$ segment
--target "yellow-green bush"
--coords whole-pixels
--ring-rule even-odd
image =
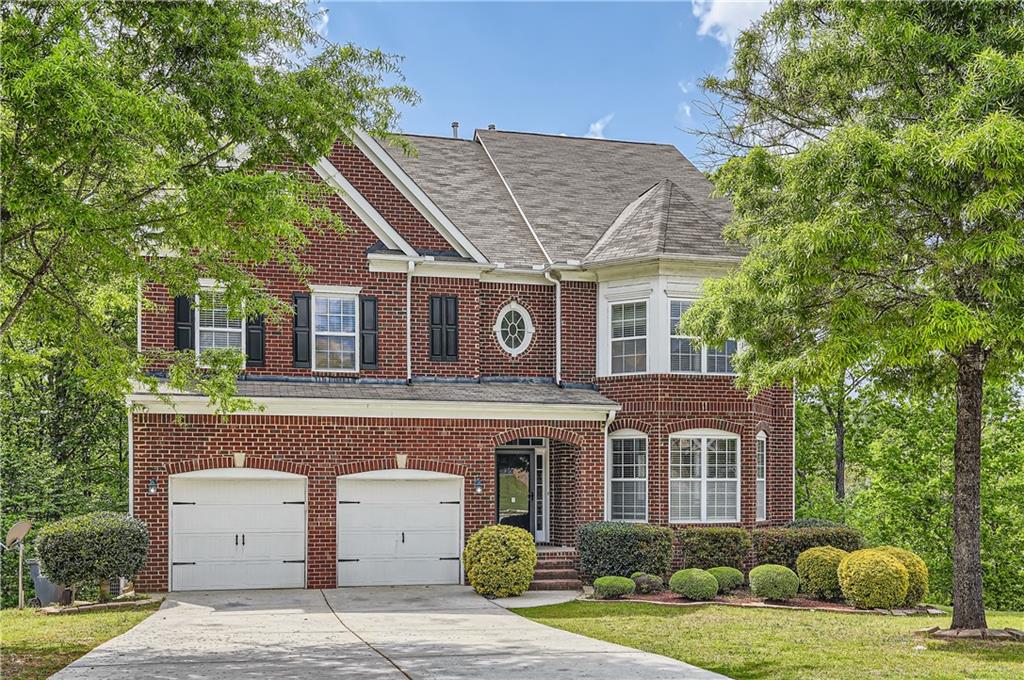
[[[889,555],[900,561],[908,572],[908,591],[902,606],[910,607],[921,603],[928,591],[929,575],[927,566],[923,560],[913,552],[893,546],[880,546],[877,550]]]
[[[749,572],[748,577],[751,591],[757,597],[767,600],[774,600],[783,601],[791,599],[797,594],[800,582],[797,574],[784,565],[768,564],[763,564],[754,568]]]
[[[595,579],[593,584],[595,595],[600,599],[618,599],[625,595],[633,594],[636,588],[635,582],[629,578],[618,576],[605,576]]]
[[[863,549],[852,552],[841,561],[838,570],[841,589],[847,602],[856,607],[865,609],[878,608],[890,609],[901,606],[906,599],[909,583],[908,571],[899,560],[883,552],[873,549]]]
[[[843,593],[839,583],[838,568],[841,562],[849,553],[844,550],[830,546],[820,546],[807,549],[799,555],[796,562],[797,572],[800,579],[800,587],[802,591],[816,597],[828,600],[838,599]]]
[[[704,570],[695,568],[690,568],[677,571],[671,577],[669,583],[670,590],[676,594],[691,600],[704,601],[714,599],[718,593],[718,582],[713,575]]]
[[[479,530],[470,537],[463,552],[463,564],[470,584],[479,594],[490,597],[508,597],[520,595],[527,590],[532,580],[537,560],[536,546],[530,533],[520,528],[504,525],[492,525]]]

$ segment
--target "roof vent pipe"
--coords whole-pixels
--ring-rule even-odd
[[[452,137],[458,139],[459,137],[459,121],[453,121],[451,125],[452,129]]]
[[[487,129],[490,130],[496,130],[496,125],[492,123],[490,124],[488,124]]]

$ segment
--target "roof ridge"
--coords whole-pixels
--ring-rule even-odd
[[[679,190],[680,194],[686,202],[693,206],[706,217],[713,222],[717,224],[719,219],[710,213],[695,201],[680,187],[676,183],[669,179],[668,181]]]
[[[558,139],[581,140],[599,142],[605,142],[625,144],[655,146],[676,148],[673,144],[667,143],[648,141],[630,140],[614,139],[590,137],[582,135],[574,135],[547,133],[527,131],[494,129],[476,128],[474,131],[474,135],[481,132],[488,133],[498,133],[548,137]]]
[[[665,177],[658,185],[665,184],[667,189],[667,194],[665,198],[666,206],[662,224],[659,230],[659,241],[658,248],[659,252],[664,252],[666,247],[667,239],[667,233],[671,220],[672,202],[673,194],[680,188],[670,179]]]
[[[621,209],[616,217],[593,246],[583,258],[583,261],[588,261],[614,234],[636,211],[651,198],[647,195],[663,183],[664,179],[653,184],[642,192],[634,199]]]

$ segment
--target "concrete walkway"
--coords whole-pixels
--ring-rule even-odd
[[[321,678],[589,678],[615,680],[633,678],[719,679],[723,677],[667,658],[549,628],[516,615],[460,586],[432,587],[350,588],[333,590],[286,590],[173,593],[159,611],[131,630],[95,649],[54,676],[60,680],[145,678],[152,680],[225,678],[314,680]]]

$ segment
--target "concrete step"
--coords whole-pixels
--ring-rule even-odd
[[[534,590],[578,590],[582,588],[582,582],[577,579],[559,579],[555,580],[547,580],[535,581],[531,583],[529,589]]]
[[[533,581],[550,580],[578,580],[578,574],[576,570],[571,568],[558,568],[554,569],[544,568],[537,568],[535,571]]]
[[[572,560],[560,559],[562,560],[538,560],[535,568],[541,570],[556,569],[575,569],[577,563]]]

